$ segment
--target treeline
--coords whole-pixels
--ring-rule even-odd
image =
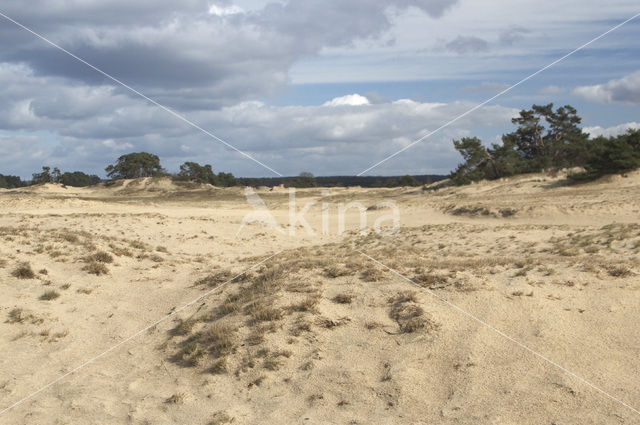
[[[96,184],[101,181],[100,177],[93,175],[89,175],[81,171],[67,172],[62,173],[57,167],[52,170],[49,166],[44,166],[41,173],[33,173],[31,181],[24,181],[18,176],[4,175],[0,174],[0,188],[10,189],[24,187],[32,185],[47,183],[59,183],[67,186],[84,187]]]
[[[332,176],[324,177],[302,176],[295,177],[280,177],[258,178],[237,178],[239,184],[247,186],[264,186],[271,187],[281,185],[300,188],[309,187],[339,187],[360,186],[364,188],[416,186],[433,183],[447,178],[447,176],[440,175],[392,176]]]
[[[579,167],[585,171],[568,176],[573,180],[580,181],[594,179],[604,175],[625,172],[640,168],[640,130],[629,130],[625,135],[592,138],[579,127],[581,120],[574,108],[568,105],[554,109],[553,104],[543,105],[533,105],[531,110],[523,110],[511,122],[517,126],[516,130],[502,136],[501,142],[486,146],[478,137],[468,137],[453,141],[454,147],[465,160],[448,176],[453,184],[461,185],[485,179],[491,180],[520,174]],[[161,167],[159,156],[145,152],[122,155],[116,162],[104,169],[110,179],[126,179],[167,176],[177,181],[188,181],[226,187],[238,185],[248,186],[331,187],[342,186],[381,187],[416,186],[432,183],[447,178],[447,176],[431,175],[383,177],[355,176],[314,177],[311,173],[305,172],[296,177],[248,178],[236,178],[230,173],[220,172],[216,174],[211,165],[188,161],[181,165],[177,173],[171,174]],[[17,176],[7,176],[0,174],[0,188],[20,188],[31,184],[54,183],[79,187],[94,185],[101,181],[100,177],[79,171],[61,173],[60,169],[44,166],[41,173],[34,173],[31,181],[23,181]]]
[[[584,168],[584,172],[576,173],[569,176],[572,180],[581,181],[594,179],[604,175],[625,172],[640,168],[640,130],[629,131],[625,134],[613,137],[598,137],[593,139],[578,126],[582,120],[572,106],[559,107],[554,111],[553,104],[543,105],[533,105],[531,110],[522,110],[518,117],[512,119],[512,123],[517,125],[517,129],[513,132],[503,135],[500,143],[486,147],[478,137],[463,138],[454,142],[454,147],[462,156],[464,160],[449,176],[454,184],[461,185],[485,179],[492,180],[519,174],[578,167]]]
[[[208,184],[221,187],[240,186],[266,186],[271,187],[281,185],[300,188],[313,187],[336,187],[343,186],[382,187],[415,186],[432,183],[446,178],[446,176],[432,175],[386,177],[352,176],[316,177],[306,171],[295,177],[255,178],[236,178],[230,173],[221,172],[215,173],[212,166],[208,164],[202,165],[196,162],[186,162],[180,166],[177,173],[169,173],[163,168],[157,155],[145,152],[121,155],[115,163],[106,167],[105,171],[110,179],[131,179],[147,177],[169,177],[176,181],[184,181]],[[31,185],[47,183],[58,183],[68,186],[83,187],[93,185],[102,181],[97,175],[89,175],[80,171],[62,173],[59,169],[45,166],[40,173],[33,173],[31,181],[22,181],[18,176],[4,176],[0,174],[0,188],[17,188]]]

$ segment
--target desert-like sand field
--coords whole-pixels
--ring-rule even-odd
[[[640,172],[580,185],[567,185],[563,175],[531,175],[463,187],[386,189],[335,188],[297,190],[297,210],[314,199],[305,216],[314,234],[303,226],[289,227],[289,191],[283,188],[254,190],[280,225],[282,233],[258,221],[239,226],[252,209],[243,189],[175,184],[163,179],[126,180],[83,189],[49,185],[0,192],[0,424],[634,424],[640,419],[640,276]],[[394,202],[400,214],[400,229],[382,234],[373,231],[372,222],[390,211],[379,202]],[[360,234],[358,209],[347,210],[344,233],[338,232],[338,204],[356,202],[366,207],[367,229]],[[328,219],[328,232],[320,231]]]

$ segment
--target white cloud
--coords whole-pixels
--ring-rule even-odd
[[[345,105],[354,106],[368,105],[370,104],[369,100],[365,97],[358,94],[351,94],[344,96],[335,98],[330,101],[324,103],[323,106],[341,106]]]
[[[220,16],[224,16],[244,13],[246,12],[242,8],[235,5],[227,6],[225,7],[212,4],[209,9],[209,13],[215,15]]]
[[[625,103],[629,104],[640,105],[640,70],[619,79],[615,79],[603,84],[576,87],[573,91],[573,94],[588,100],[601,103]]]
[[[31,135],[29,152],[45,152],[40,162],[24,155],[0,155],[0,173],[21,168],[23,176],[27,176],[42,165],[57,166],[65,170],[79,169],[102,175],[104,167],[126,151],[148,151],[158,154],[167,168],[174,171],[186,159],[212,163],[217,170],[231,171],[240,175],[263,175],[267,172],[153,105],[124,95],[118,90],[79,84],[61,78],[36,76],[20,66],[0,66],[0,77],[6,84],[0,95],[0,128],[19,129],[21,133]],[[305,169],[317,174],[356,173],[474,106],[466,102],[431,103],[405,99],[372,103],[363,95],[351,93],[317,106],[273,106],[260,101],[245,101],[215,110],[195,110],[184,113],[187,118],[285,174],[296,174]],[[511,117],[518,115],[516,109],[491,106],[479,110],[412,148],[411,154],[399,156],[391,168],[380,168],[379,173],[447,172],[460,160],[451,146],[451,139],[470,132],[475,134],[477,128],[501,128],[509,125]]]
[[[626,133],[629,129],[636,130],[640,129],[640,123],[634,122],[630,122],[606,128],[600,126],[586,127],[582,128],[584,132],[590,134],[591,137],[596,137],[603,136],[607,137],[616,136]]]

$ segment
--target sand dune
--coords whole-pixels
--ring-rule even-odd
[[[0,423],[15,424],[210,424],[355,423],[432,424],[637,424],[640,395],[640,329],[637,325],[640,302],[640,172],[581,185],[566,185],[565,176],[531,175],[457,188],[339,189],[308,189],[296,191],[298,210],[307,202],[316,201],[305,216],[315,233],[287,228],[289,191],[264,189],[255,190],[285,232],[280,233],[256,221],[238,231],[244,215],[252,211],[242,188],[217,188],[152,179],[122,181],[83,189],[51,185],[0,191],[0,411],[171,313],[180,311],[0,415]],[[395,202],[400,213],[400,231],[383,237],[370,230],[372,222],[390,211],[375,206],[382,201]],[[337,232],[337,204],[359,202],[367,208],[367,232],[359,234],[359,212],[352,208],[346,214],[344,235]],[[322,201],[329,207],[329,232],[322,234]],[[274,254],[278,255],[231,281],[233,277]],[[367,258],[364,253],[397,271],[400,276]],[[183,310],[184,304],[206,295]]]

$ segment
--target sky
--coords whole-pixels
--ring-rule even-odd
[[[26,8],[22,0],[2,0],[0,12],[188,120],[190,125],[0,15],[0,174],[29,177],[44,165],[67,171],[79,170],[105,177],[104,168],[126,153],[145,151],[157,154],[166,170],[174,173],[185,160],[213,165],[214,170],[250,177],[312,173],[316,175],[356,175],[640,12],[638,1],[540,0],[383,0],[208,0],[32,0]],[[513,130],[511,118],[534,104],[572,105],[579,111],[585,131],[593,135],[617,135],[640,124],[640,16],[369,171],[367,175],[447,174],[461,161],[451,141],[466,136],[478,136],[487,144],[499,142],[501,135]]]

